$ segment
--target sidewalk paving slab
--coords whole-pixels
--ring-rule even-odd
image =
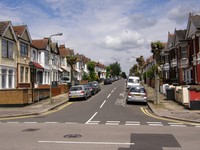
[[[163,94],[159,93],[159,104],[154,104],[155,98],[155,92],[154,88],[151,87],[146,85],[145,87],[147,91],[148,97],[148,105],[152,112],[158,116],[166,118],[179,120],[182,121],[186,121],[194,123],[200,123],[200,110],[190,110],[186,108],[186,107],[179,103],[173,100],[167,100],[166,96]]]
[[[57,107],[64,104],[68,102],[68,95],[67,93],[63,93],[63,94],[58,95],[54,97],[52,97],[53,100],[51,104],[50,98],[45,99],[38,102],[33,103],[26,106],[14,107],[0,107],[0,118],[18,117],[20,116],[37,115],[41,114],[56,108]]]

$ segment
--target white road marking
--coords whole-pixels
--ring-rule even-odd
[[[125,125],[129,126],[133,125],[132,126],[136,125],[134,126],[140,125],[140,122],[138,121],[126,121]]]
[[[162,124],[162,122],[146,122],[149,124]]]
[[[194,127],[200,128],[200,126],[196,126]]]
[[[162,122],[148,122],[146,123],[150,126],[163,126]]]
[[[100,121],[91,121],[86,124],[98,125]]]
[[[106,97],[108,98],[112,95],[110,94]]]
[[[108,121],[104,124],[109,125],[119,125],[120,121]]]
[[[167,124],[174,125],[182,125],[184,123],[178,123],[170,122]]]
[[[66,141],[37,141],[40,143],[48,143],[63,144],[86,144],[90,145],[88,144],[93,145],[133,145],[136,143],[125,143],[111,142],[80,142]]]
[[[113,90],[110,92],[113,93],[115,91]]]
[[[11,124],[14,123],[12,124],[16,123],[20,123],[18,122],[6,122]]]
[[[176,127],[186,127],[186,125],[183,125],[179,124],[181,125],[177,125],[173,124],[175,125],[171,125],[169,126]]]
[[[97,115],[97,111],[96,113],[84,124],[89,124],[87,123],[91,122],[91,120]]]
[[[149,124],[149,126],[163,126],[163,124]]]
[[[29,124],[34,124],[39,122],[23,122]]]
[[[55,124],[59,122],[46,122],[44,123],[51,124]]]
[[[101,105],[100,108],[102,108],[106,101],[105,99],[104,101]]]

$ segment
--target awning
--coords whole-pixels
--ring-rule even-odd
[[[63,72],[63,71],[60,67],[58,70],[59,72]]]
[[[39,63],[35,62],[32,62],[31,60],[30,65],[31,67],[44,70],[44,69]]]

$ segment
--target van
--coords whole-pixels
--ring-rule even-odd
[[[129,76],[127,80],[127,89],[128,89],[133,86],[139,86],[140,84],[140,78],[136,76]]]

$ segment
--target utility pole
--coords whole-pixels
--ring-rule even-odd
[[[49,62],[50,60],[49,66],[50,64],[50,103],[53,103],[52,94],[52,68],[53,70],[52,65],[52,61],[53,59],[51,53],[51,48],[50,50],[50,56],[49,54],[50,57]],[[58,34],[54,34],[50,35],[48,39],[49,39],[49,40],[51,44],[51,37],[54,36],[62,36],[62,33],[56,33]]]

